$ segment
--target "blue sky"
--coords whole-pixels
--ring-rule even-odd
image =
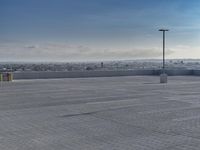
[[[100,60],[105,60],[153,58],[161,58],[162,50],[162,34],[156,30],[163,27],[171,29],[167,34],[167,58],[200,58],[200,6],[200,0],[118,0],[0,0],[0,60],[5,61],[77,61]]]

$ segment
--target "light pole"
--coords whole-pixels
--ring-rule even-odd
[[[165,32],[170,30],[166,29],[160,29],[158,30],[163,32],[163,73],[165,73]]]
[[[170,30],[166,29],[159,29],[159,31],[163,32],[163,62],[162,73],[160,77],[160,83],[167,83],[167,74],[165,74],[165,32]]]

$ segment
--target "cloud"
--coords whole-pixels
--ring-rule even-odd
[[[30,44],[23,45],[23,44],[14,45],[16,44],[8,44],[3,46],[5,47],[0,47],[1,59],[1,60],[8,61],[12,60],[23,61],[72,61],[81,60],[85,61],[90,60],[102,60],[125,59],[146,58],[161,58],[162,54],[162,49],[157,47],[153,48],[134,48],[130,49],[124,48],[125,49],[109,48],[103,48],[82,45],[70,44],[55,42],[50,43]],[[166,54],[169,55],[173,54],[175,50],[166,50]]]
[[[99,50],[89,51],[89,52],[84,54],[85,56],[97,58],[97,57],[102,58],[108,58],[117,59],[121,59],[128,58],[126,59],[143,58],[157,58],[161,56],[162,56],[162,50],[157,48],[151,49],[138,48],[134,48],[134,49],[129,50],[125,50],[109,49]],[[167,55],[169,55],[173,53],[173,51],[169,50],[167,51]]]
[[[27,45],[29,46],[24,46],[24,48],[31,49],[35,49],[40,47],[37,45]]]

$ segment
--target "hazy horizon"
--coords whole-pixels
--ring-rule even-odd
[[[200,18],[200,1],[194,0],[176,0],[172,1],[160,0],[151,1],[147,0],[82,0],[19,0],[15,1],[9,0],[0,0],[0,62],[10,61],[15,62],[69,62],[102,61],[123,60],[146,59],[162,59],[162,33],[157,31],[160,28],[167,28],[171,30],[166,35],[166,59],[200,59],[200,47],[199,43],[200,39]]]

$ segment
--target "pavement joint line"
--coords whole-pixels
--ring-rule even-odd
[[[180,108],[175,108],[163,110],[156,110],[145,112],[147,111],[143,112],[137,112],[140,114],[150,114],[162,112],[170,112],[176,110],[176,111],[181,110],[185,110],[189,109],[187,110],[198,108],[200,109],[200,106],[193,106],[189,107],[188,106]]]
[[[118,110],[129,108],[137,106],[150,106],[148,105],[153,106],[155,105],[153,104],[144,104],[146,105],[140,104],[135,104],[137,105],[132,105],[124,106],[114,107],[106,109],[97,110],[97,111],[86,112],[71,114],[63,115],[60,117],[72,117],[79,116],[84,115],[82,116],[87,115],[96,114],[96,113],[109,111]],[[165,104],[168,102],[160,102],[162,103],[158,103],[161,104]],[[140,112],[135,112],[138,113]]]
[[[134,98],[132,99],[118,100],[102,101],[94,102],[88,102],[85,104],[91,105],[96,104],[100,104],[113,103],[126,102],[135,101],[136,100],[140,100],[138,98]]]
[[[107,109],[103,109],[96,111],[89,112],[77,113],[73,114],[63,115],[60,117],[66,117],[64,116],[69,117],[67,116],[72,117],[84,115],[89,115],[97,113],[102,112],[110,111],[123,109],[130,108],[136,106],[143,106],[141,105],[131,105],[127,106],[114,107]],[[162,102],[161,104],[163,104]]]

